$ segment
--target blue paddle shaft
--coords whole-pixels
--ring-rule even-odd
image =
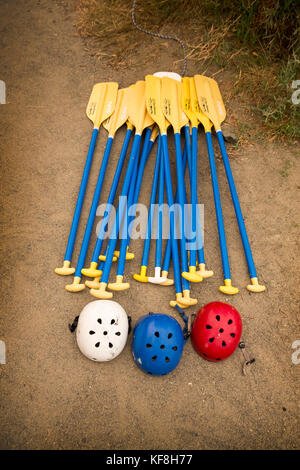
[[[135,204],[138,202],[144,171],[145,166],[149,156],[152,146],[150,147],[151,128],[148,128],[145,133],[144,143],[142,153],[140,160],[140,163],[137,177],[136,186],[135,184],[134,198],[133,200]]]
[[[153,206],[155,204],[159,173],[160,165],[160,161],[163,157],[162,158],[161,144],[161,140],[159,137],[158,143],[157,150],[155,167],[154,172],[152,187],[150,199],[149,209],[147,227],[147,231],[143,251],[141,266],[147,266],[149,257],[151,238],[152,228]]]
[[[111,187],[106,206],[104,215],[101,223],[99,232],[96,244],[94,250],[91,262],[98,262],[99,256],[101,252],[102,247],[104,238],[106,233],[107,221],[110,215],[112,208],[120,177],[124,163],[128,148],[132,132],[131,128],[127,130],[122,148],[117,166]]]
[[[224,279],[231,279],[227,247],[226,240],[222,211],[220,194],[217,175],[214,153],[211,134],[210,132],[206,132],[206,136],[209,158],[214,198],[218,229],[220,246],[222,262],[224,275]]]
[[[199,263],[201,263],[205,264],[204,249],[202,237],[201,224],[199,210],[197,210],[197,215],[196,213],[197,221],[197,246],[201,246],[197,250],[197,254]],[[188,164],[190,183],[192,180],[192,149],[190,141],[190,133],[189,126],[185,126],[185,137],[188,159]],[[196,203],[197,205],[198,203],[198,198],[197,196]],[[192,265],[191,262],[190,265]]]
[[[119,217],[122,221],[123,215],[124,207],[119,204],[117,209],[116,216],[114,223],[109,241],[107,254],[103,269],[103,273],[101,278],[101,282],[108,283],[109,276],[110,272],[119,232]],[[121,193],[121,196],[127,196],[135,163],[137,158],[138,158],[141,141],[141,134],[135,134],[133,145],[131,151],[126,173]]]
[[[216,132],[218,139],[223,161],[227,178],[229,185],[232,198],[242,241],[248,266],[249,273],[251,278],[257,277],[257,275],[248,238],[246,229],[238,197],[229,161],[222,132],[221,130]]]
[[[175,238],[175,229],[174,210],[170,214],[170,235],[172,252],[174,275],[175,289],[176,293],[182,293],[182,288],[180,266],[177,240]],[[164,165],[165,173],[165,177],[167,197],[169,208],[174,207],[174,201],[173,196],[171,175],[169,157],[167,137],[166,133],[161,135],[163,149]]]
[[[163,215],[164,193],[164,161],[162,157],[160,160],[159,189],[158,198],[158,211],[157,215],[158,221],[158,225],[157,229],[158,229],[156,244],[155,261],[155,267],[161,267],[162,245],[162,241],[163,219]]]
[[[171,238],[169,237],[166,245],[163,263],[162,271],[169,271],[169,269],[171,258]],[[183,155],[183,166],[185,172],[187,161],[187,145],[185,145]],[[178,188],[176,188],[175,200],[175,204],[178,203]]]
[[[113,137],[108,137],[107,142],[100,169],[96,186],[88,219],[83,240],[75,272],[75,277],[81,277],[81,270],[83,269],[90,239],[95,217],[99,201],[104,179],[113,141]]]
[[[191,220],[192,218],[192,233],[197,236],[197,206],[198,202],[197,193],[197,131],[197,127],[192,127],[192,163],[191,195],[192,215]],[[196,249],[192,249],[194,250],[190,250],[190,266],[196,266],[196,262],[197,254]]]
[[[64,260],[67,261],[71,261],[75,241],[79,222],[86,189],[92,161],[99,129],[95,128],[92,133],[89,149],[87,156],[83,174],[77,200],[72,223],[69,236]]]
[[[179,204],[181,208],[181,215],[180,219],[181,225],[180,235],[181,257],[181,266],[182,272],[188,272],[188,264],[186,247],[185,232],[185,219],[184,215],[185,197],[185,186],[183,170],[182,164],[182,160],[180,140],[180,134],[175,132],[175,142],[176,160],[176,164],[178,187],[178,198]],[[183,277],[182,282],[183,290],[188,290],[190,289],[188,280]]]
[[[153,146],[154,144],[154,140],[150,140],[148,144],[148,148],[147,159],[148,160],[150,154]],[[128,219],[128,228],[132,229],[132,227],[130,227],[130,222],[135,219],[135,215],[130,215],[130,217]],[[130,242],[130,235],[129,238],[127,236],[127,247],[129,246]],[[138,199],[139,195],[137,195],[137,197]],[[138,200],[136,202],[137,204]],[[135,204],[134,205],[135,207]]]
[[[135,184],[137,179],[138,167],[138,157],[136,161],[131,178],[131,184],[128,195],[127,200],[127,206],[124,210],[124,216],[122,221],[123,223],[122,232],[120,237],[121,241],[120,251],[118,264],[117,269],[117,275],[123,275],[125,267],[126,255],[128,243],[128,226],[129,222],[128,211],[131,206],[132,206],[134,198]]]
[[[127,210],[127,213],[132,204],[136,205],[138,201],[144,170],[149,154],[149,144],[152,130],[149,127],[146,131],[145,136],[139,167],[138,166],[138,161],[136,164],[135,171],[137,174],[133,175],[131,184],[132,184],[129,194],[129,198]],[[129,243],[131,234],[129,232],[128,227],[126,227],[126,235],[122,238],[121,243],[120,252],[117,270],[117,275],[124,275],[125,268],[127,247]],[[131,218],[127,217],[128,223],[134,219],[135,214],[133,214],[129,217]],[[139,171],[137,172],[137,166]]]

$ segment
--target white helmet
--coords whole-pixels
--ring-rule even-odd
[[[109,300],[96,300],[86,305],[79,315],[76,333],[77,344],[80,350],[85,356],[94,361],[101,362],[112,360],[120,354],[124,348],[127,340],[129,329],[129,319],[124,309],[117,302]],[[74,325],[76,328],[76,319]]]

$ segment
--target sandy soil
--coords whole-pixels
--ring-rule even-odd
[[[0,449],[7,449],[293,449],[299,447],[299,366],[292,364],[292,343],[299,338],[299,241],[299,145],[286,146],[265,142],[255,142],[239,151],[231,161],[260,278],[267,286],[266,294],[252,295],[245,289],[248,279],[246,264],[221,160],[217,161],[221,187],[233,282],[242,289],[236,297],[228,299],[216,289],[222,280],[222,273],[207,154],[204,148],[204,135],[200,136],[199,169],[199,198],[205,205],[205,246],[208,267],[215,271],[215,277],[191,289],[200,306],[213,300],[228,301],[240,311],[244,324],[243,337],[256,361],[245,378],[241,372],[242,354],[238,351],[224,363],[215,364],[204,361],[195,353],[190,342],[186,345],[180,366],[169,376],[158,378],[146,376],[133,363],[129,341],[121,356],[108,364],[95,364],[81,355],[67,326],[91,298],[87,290],[80,294],[70,294],[63,289],[68,280],[54,274],[54,268],[61,264],[92,125],[85,116],[85,108],[94,81],[117,80],[123,87],[169,64],[166,52],[137,69],[120,70],[104,67],[89,54],[82,40],[76,36],[72,3],[41,0],[1,0],[0,5],[0,78],[7,84],[7,105],[0,105],[1,191],[1,298],[0,337],[7,345],[7,364],[0,366]],[[133,322],[150,311],[175,314],[168,305],[174,290],[139,284],[132,280],[132,274],[139,269],[143,244],[141,240],[131,244],[137,257],[126,265],[126,279],[131,280],[131,290],[115,296],[133,318]],[[105,131],[101,132],[94,161],[74,256],[76,261],[105,140]],[[124,134],[123,129],[118,135],[101,199],[105,201]],[[141,201],[148,202],[154,159],[148,163]],[[154,267],[152,250],[150,271]]]

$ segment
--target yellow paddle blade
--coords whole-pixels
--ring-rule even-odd
[[[119,89],[117,94],[117,98],[115,108],[113,114],[103,123],[103,127],[109,132],[109,137],[113,137],[118,129],[127,121],[128,117],[128,88],[124,89]]]
[[[89,119],[94,123],[94,127],[99,129],[100,125],[104,121],[113,113],[117,97],[118,83],[114,82],[107,82],[105,83],[98,83],[94,86],[86,109],[86,113]]]
[[[199,104],[202,110],[206,115],[212,122],[216,130],[220,130],[221,124],[224,120],[226,116],[226,112],[219,88],[216,81],[208,77],[200,75],[196,75],[194,77]]]
[[[155,123],[149,114],[148,114],[146,106],[146,90],[145,81],[139,81],[132,85],[129,89],[128,104],[129,102],[128,111],[128,116],[129,120],[134,126],[136,130],[136,133],[141,134],[145,128],[150,126]]]
[[[146,104],[148,112],[154,121],[155,121],[159,128],[161,133],[165,135],[169,123],[167,122],[162,110],[161,89],[161,78],[151,75],[147,75],[145,79],[146,85]]]
[[[226,111],[222,96],[217,82],[213,79],[210,78],[211,89],[213,90],[213,94],[216,105],[218,115],[220,123],[224,122],[224,121],[226,117]]]
[[[186,77],[182,79],[182,108],[184,112],[188,118],[193,128],[194,127],[198,127],[198,120],[196,115],[191,105],[190,81],[190,78]]]
[[[190,83],[190,87],[191,107],[192,109],[200,123],[203,125],[205,132],[210,132],[211,130],[212,124],[208,117],[204,114],[199,105],[196,89],[194,77],[190,77],[192,78],[189,78]]]
[[[181,107],[182,84],[176,80],[167,77],[163,77],[161,80],[162,86],[161,90],[162,96],[162,100],[163,112],[165,116],[168,120],[174,129],[174,133],[179,133],[183,126],[188,124],[188,120]]]

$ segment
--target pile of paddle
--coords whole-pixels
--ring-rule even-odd
[[[170,302],[171,306],[187,307],[196,304],[197,300],[190,297],[190,283],[197,283],[212,276],[214,272],[206,270],[198,195],[197,178],[197,143],[199,126],[204,128],[210,166],[224,278],[224,284],[218,289],[225,294],[236,294],[239,290],[232,285],[216,166],[211,132],[213,127],[217,136],[247,261],[251,281],[247,288],[250,292],[263,292],[265,287],[259,284],[224,141],[221,125],[227,115],[217,82],[205,76],[198,75],[181,79],[180,75],[168,73],[159,73],[146,76],[145,81],[139,81],[125,89],[118,89],[118,83],[99,83],[94,86],[87,108],[87,116],[95,123],[71,227],[63,267],[54,269],[56,273],[62,275],[74,274],[73,282],[65,287],[70,292],[80,292],[87,286],[93,296],[102,299],[112,298],[114,291],[126,290],[131,286],[124,280],[125,262],[135,256],[129,250],[132,227],[141,188],[145,167],[155,141],[157,140],[155,167],[149,205],[147,228],[144,244],[140,273],[132,275],[135,280],[144,283],[148,282],[164,286],[175,285],[175,299]],[[76,268],[71,267],[71,260],[97,138],[101,124],[109,132]],[[117,164],[108,197],[102,198],[107,202],[105,212],[101,221],[93,254],[88,268],[84,267],[106,171],[115,135],[124,124],[128,127]],[[168,139],[175,139],[176,182],[172,181],[169,154]],[[155,238],[155,266],[154,277],[147,276],[147,270],[151,242]],[[162,257],[164,211],[167,202],[168,234],[164,255]],[[117,261],[117,272],[115,282],[108,282],[113,261]],[[119,199],[115,201],[122,171],[125,173]],[[173,264],[174,280],[168,277],[171,260]],[[128,153],[129,143],[133,138],[131,149]],[[90,278],[83,283],[82,276]],[[154,221],[156,226],[154,238],[153,233]],[[116,211],[111,211],[115,202]],[[107,238],[108,226],[111,230]]]

